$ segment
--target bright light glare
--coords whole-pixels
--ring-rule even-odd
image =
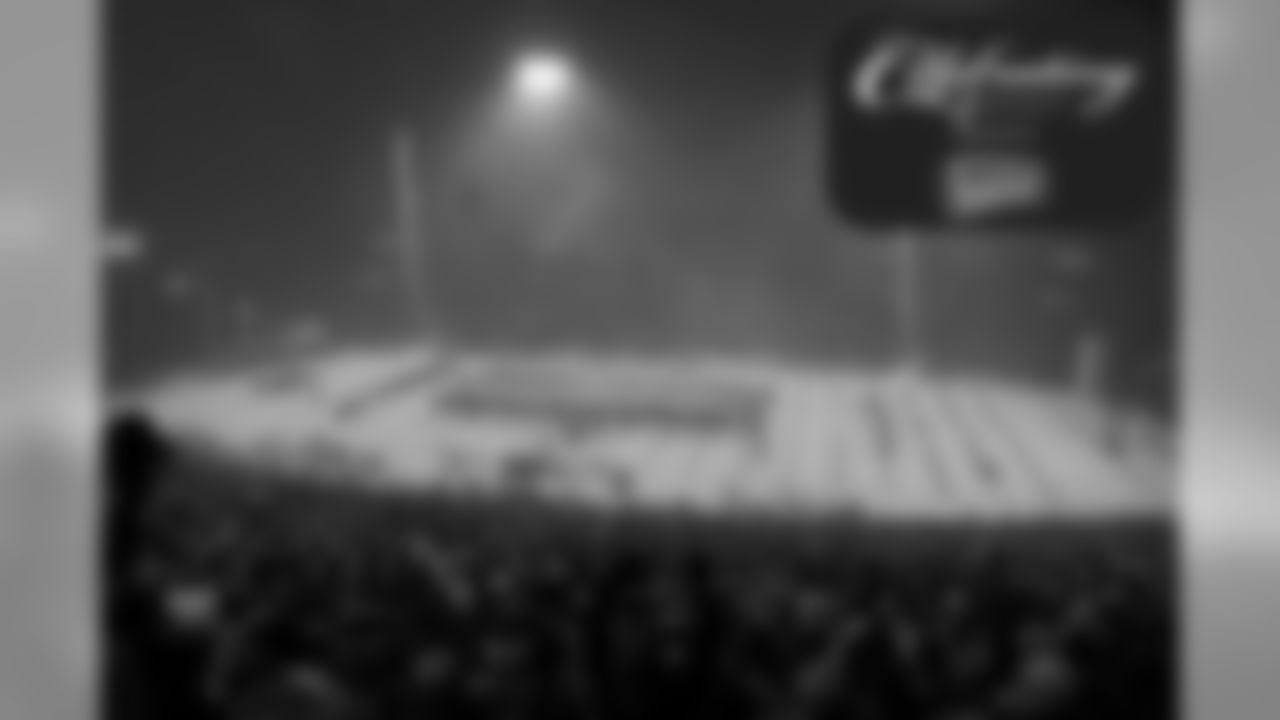
[[[520,95],[531,100],[544,101],[562,96],[568,91],[573,81],[573,73],[568,63],[559,57],[543,54],[529,56],[521,60],[517,67],[515,81],[516,88]]]

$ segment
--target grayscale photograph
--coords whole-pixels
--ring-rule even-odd
[[[100,613],[101,711],[107,720],[558,720],[1173,720],[1179,716],[1178,339],[1177,4],[1167,0],[103,0],[101,14],[105,348]]]

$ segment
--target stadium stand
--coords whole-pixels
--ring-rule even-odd
[[[119,657],[107,682],[115,702],[112,718],[353,718],[842,718],[947,720],[1025,718],[1174,718],[1175,657],[1173,542],[1164,524],[1003,529],[842,522],[823,524],[660,514],[611,515],[520,498],[507,503],[355,481],[317,483],[181,449],[136,419],[118,422],[110,436],[111,483],[158,480],[127,520],[145,529],[145,543],[112,575],[113,597],[129,595],[131,612],[110,615],[107,630]]]

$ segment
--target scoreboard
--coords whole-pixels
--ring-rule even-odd
[[[853,225],[876,229],[922,229],[963,226],[997,229],[1094,230],[1138,221],[1169,208],[1175,185],[1173,42],[1170,27],[1117,5],[1009,3],[923,5],[911,2],[886,5],[852,20],[831,48],[825,81],[828,192],[834,208]]]

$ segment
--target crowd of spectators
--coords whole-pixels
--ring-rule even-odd
[[[113,497],[107,546],[106,691],[114,720],[165,718],[458,718],[604,720],[703,718],[921,720],[1085,719],[1168,720],[1176,715],[1175,595],[1166,575],[1137,560],[1094,548],[1024,562],[989,537],[979,546],[946,548],[919,562],[826,546],[822,557],[673,544],[583,535],[578,542],[507,536],[433,522],[409,500],[379,501],[360,492],[315,491],[209,467],[184,467],[172,446],[136,418],[113,426],[109,451]]]

